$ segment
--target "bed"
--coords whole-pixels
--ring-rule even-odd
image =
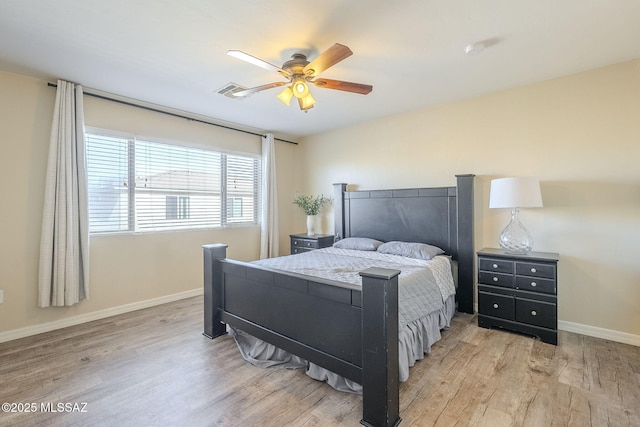
[[[399,424],[399,328],[401,324],[398,307],[398,281],[400,270],[374,264],[359,273],[363,281],[360,285],[318,276],[285,271],[269,266],[226,259],[226,244],[204,245],[204,334],[212,339],[226,333],[228,325],[362,386],[363,404],[362,424],[369,426],[391,426]],[[458,311],[473,313],[473,175],[457,175],[455,187],[360,191],[347,191],[347,184],[334,184],[334,221],[336,238],[340,240],[359,237],[375,239],[384,242],[396,241],[425,243],[442,248],[457,266],[457,289],[454,297]]]

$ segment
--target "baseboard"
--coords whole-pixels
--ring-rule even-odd
[[[640,346],[640,335],[636,335],[587,325],[564,321],[558,321],[558,329],[564,331],[576,333],[589,336],[632,345],[636,346]]]
[[[123,305],[93,312],[75,316],[55,321],[2,332],[0,334],[0,343],[30,336],[84,323],[138,310],[200,295],[204,292],[202,288],[191,290],[133,303]]]

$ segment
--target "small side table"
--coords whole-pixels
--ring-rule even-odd
[[[478,259],[478,326],[486,328],[496,327],[536,336],[543,342],[557,345],[557,263],[560,256],[556,253],[532,252],[525,254],[511,254],[500,249],[484,248],[477,253]]]
[[[334,236],[325,234],[310,235],[304,234],[292,234],[290,237],[290,254],[296,254],[313,250],[332,246],[334,242]]]

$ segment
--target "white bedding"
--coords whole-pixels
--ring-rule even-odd
[[[340,281],[360,286],[362,279],[358,273],[370,267],[376,267],[400,270],[399,281],[399,346],[400,380],[407,381],[409,374],[409,367],[430,352],[431,345],[440,339],[440,330],[448,327],[455,311],[455,289],[449,257],[437,256],[430,260],[424,260],[380,253],[373,251],[361,251],[333,248],[326,248],[299,254],[256,261],[256,264],[275,269]],[[318,380],[325,381],[338,390],[361,393],[361,386],[343,378],[318,366],[295,357],[271,345],[232,328],[232,332],[244,358],[256,366],[266,367],[276,365],[292,368],[306,367],[308,375]]]
[[[430,260],[424,260],[380,253],[373,251],[363,251],[335,248],[331,247],[299,254],[256,261],[255,263],[266,267],[344,282],[360,286],[362,279],[358,273],[370,267],[376,267],[400,270],[399,283],[399,324],[401,328],[427,314],[441,309],[448,298],[456,293],[451,271],[449,257],[437,256]]]

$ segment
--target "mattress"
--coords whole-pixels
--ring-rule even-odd
[[[344,282],[360,286],[362,279],[358,273],[370,267],[388,268],[401,271],[398,282],[399,312],[399,342],[400,380],[405,382],[409,375],[409,367],[430,352],[431,345],[440,339],[440,330],[448,327],[455,311],[455,288],[451,270],[450,258],[443,256],[437,256],[430,260],[424,260],[380,253],[373,251],[361,251],[335,248],[331,247],[293,255],[256,261],[255,264],[270,268]],[[231,332],[235,339],[243,357],[252,364],[263,367],[276,366],[291,368],[306,368],[308,375],[318,380],[325,381],[338,390],[360,393],[362,389],[360,385],[341,377],[318,366],[298,358],[232,327]]]
[[[344,282],[360,286],[362,279],[358,273],[370,267],[376,267],[400,270],[399,281],[399,324],[401,328],[424,315],[442,308],[445,300],[456,292],[451,272],[449,257],[437,256],[430,260],[419,259],[381,253],[373,251],[363,251],[335,248],[331,247],[288,256],[266,259],[254,262],[259,265],[275,269]]]

